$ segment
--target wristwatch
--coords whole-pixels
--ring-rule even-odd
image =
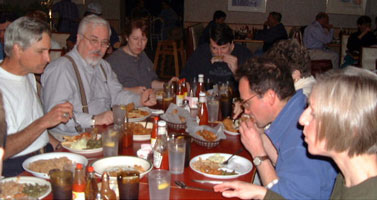
[[[270,158],[266,155],[264,156],[257,156],[253,159],[253,163],[255,166],[259,166],[263,161],[268,159]]]
[[[94,126],[95,126],[95,115],[92,115],[91,120],[91,125]]]

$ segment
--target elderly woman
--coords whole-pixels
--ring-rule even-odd
[[[332,194],[331,199],[377,199],[377,122],[377,76],[370,72],[359,68],[349,67],[343,71],[330,73],[319,79],[315,85],[309,98],[309,105],[300,118],[300,124],[304,126],[304,134],[309,153],[313,155],[319,155],[329,157],[333,159],[342,173],[338,175]],[[230,197],[265,199],[283,199],[275,193],[263,187],[243,182],[235,181],[221,184],[214,187],[215,191],[222,192],[223,196]]]
[[[141,19],[136,19],[130,21],[126,26],[125,38],[128,44],[120,48],[112,54],[106,59],[110,64],[114,72],[116,73],[120,83],[122,84],[125,89],[137,93],[141,93],[148,88],[159,89],[163,88],[164,82],[158,80],[158,78],[153,68],[153,64],[144,51],[148,40],[148,26],[145,20]],[[174,76],[171,80],[178,80]]]

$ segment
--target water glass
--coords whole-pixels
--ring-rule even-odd
[[[185,158],[186,146],[186,142],[183,136],[175,138],[169,140],[168,144],[169,160],[169,171],[173,174],[181,174],[184,172]]]
[[[126,111],[126,106],[124,105],[115,105],[112,107],[113,115],[114,125],[120,126],[124,126],[123,125],[125,121]]]
[[[148,174],[149,190],[149,196],[151,200],[168,200],[170,196],[170,189],[171,175],[169,171],[167,170],[153,170]]]
[[[114,127],[110,128],[102,134],[102,139],[103,153],[104,157],[115,156],[119,155],[118,154],[119,136],[119,129],[113,128]]]
[[[209,118],[209,122],[216,122],[218,120],[219,110],[219,101],[217,99],[211,98],[213,99],[209,99],[208,104],[208,110]]]

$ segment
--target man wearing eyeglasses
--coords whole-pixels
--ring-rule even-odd
[[[237,71],[237,74],[240,78],[239,88],[243,106],[246,112],[253,120],[242,122],[240,128],[241,140],[254,159],[253,162],[264,186],[287,199],[329,199],[336,176],[336,171],[330,162],[319,157],[308,155],[302,136],[302,128],[298,123],[299,118],[306,106],[306,97],[301,89],[295,92],[293,80],[290,71],[286,65],[281,62],[265,58],[257,58],[250,60]],[[241,184],[234,182],[214,187],[216,191],[223,192],[234,188],[234,192],[229,191],[225,193],[233,194],[227,197],[234,196],[248,198],[254,186],[250,184]],[[270,191],[265,191],[257,199],[276,199]],[[263,129],[270,124],[269,128]]]
[[[41,79],[43,88],[42,96],[45,112],[49,111],[56,104],[67,101],[73,104],[74,108],[74,115],[78,124],[83,128],[87,128],[96,125],[107,125],[113,123],[113,115],[111,109],[112,105],[134,103],[138,106],[151,106],[155,104],[156,100],[152,90],[147,90],[140,95],[124,90],[118,80],[115,74],[108,63],[102,59],[109,45],[109,39],[111,32],[109,23],[101,17],[94,15],[87,15],[80,23],[77,36],[77,42],[74,48],[64,56],[56,60],[48,65]],[[60,140],[62,135],[73,135],[77,134],[74,121],[70,120],[68,123],[60,125],[52,129],[53,135]]]

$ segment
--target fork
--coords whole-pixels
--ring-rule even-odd
[[[241,148],[238,150],[233,154],[225,161],[222,163],[220,164],[226,166],[226,164],[227,166],[232,157],[242,152],[243,150],[243,148]]]
[[[81,133],[83,130],[81,126],[77,121],[74,114],[72,112],[72,118],[75,124],[75,128],[78,133]]]

